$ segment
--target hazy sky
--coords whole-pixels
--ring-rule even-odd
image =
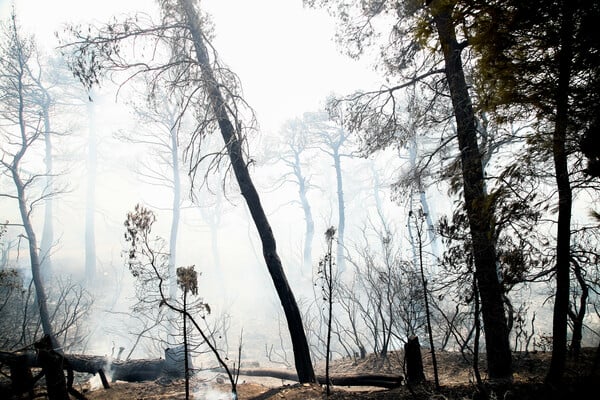
[[[286,120],[317,109],[331,92],[344,93],[357,89],[366,81],[377,82],[370,67],[352,60],[339,52],[334,42],[335,22],[323,11],[304,8],[301,0],[202,0],[202,8],[214,17],[215,37],[214,44],[223,61],[239,75],[246,99],[256,112],[261,134],[276,135],[281,124]],[[157,8],[155,0],[107,0],[101,1],[79,0],[15,0],[0,0],[0,13],[4,22],[10,16],[11,4],[15,4],[17,16],[25,32],[35,34],[37,43],[48,52],[56,43],[55,32],[61,32],[66,23],[94,22],[101,25],[112,17],[139,11],[151,12]],[[99,213],[113,225],[120,226],[126,212],[138,201],[148,198],[148,187],[134,186],[140,182],[123,180],[127,174],[116,170],[116,164],[114,174],[104,171],[106,191],[100,181],[97,190]],[[98,121],[112,126],[104,130],[115,130],[122,128],[115,112],[125,112],[126,107],[115,105],[97,114]],[[108,210],[106,200],[113,204],[121,204],[117,209]],[[278,194],[270,193],[265,196],[265,201],[271,200]],[[119,187],[119,198],[114,197],[114,187]],[[83,191],[85,181],[75,181]],[[63,242],[68,243],[69,239],[64,237]],[[58,208],[65,202],[62,198]],[[109,152],[115,153],[114,146]],[[128,163],[136,163],[131,158]]]
[[[282,123],[307,111],[316,111],[331,92],[344,93],[366,86],[371,87],[377,82],[367,64],[353,61],[339,52],[334,42],[335,23],[324,12],[305,9],[300,0],[202,0],[202,8],[213,16],[216,36],[214,44],[222,59],[240,78],[247,102],[255,109],[263,135],[275,134]],[[246,333],[244,352],[252,350],[262,354],[267,335],[278,334],[279,324],[272,310],[278,311],[276,295],[260,256],[261,250],[253,227],[241,201],[231,204],[223,200],[226,213],[218,227],[222,230],[219,239],[226,250],[219,255],[230,291],[220,290],[218,273],[211,266],[210,234],[198,209],[185,210],[178,242],[178,265],[196,265],[203,274],[199,289],[209,304],[221,305],[220,312],[230,313],[234,322],[230,333],[236,338],[241,325]],[[103,165],[100,172],[96,192],[96,228],[98,268],[106,274],[128,277],[120,257],[122,252],[123,220],[137,202],[159,203],[151,188],[135,181],[126,165]],[[56,43],[54,33],[61,30],[65,23],[89,22],[104,23],[113,15],[151,10],[156,6],[154,0],[15,0],[18,19],[26,32],[35,34],[37,43],[48,52]],[[76,171],[75,178],[69,177],[74,192],[55,201],[55,214],[61,217],[54,226],[58,243],[55,258],[71,268],[82,268],[84,251],[82,244],[84,225],[83,220],[85,180]],[[281,213],[282,203],[274,192],[260,193],[272,223],[284,263],[300,253],[301,247],[297,238],[302,235],[304,222],[300,209],[287,208]],[[115,344],[124,344],[125,328],[121,326],[108,333],[95,334],[92,352],[103,354]],[[326,206],[321,210],[315,209],[316,236],[313,258],[319,257],[326,220],[332,209],[329,198],[320,199]],[[302,286],[312,295],[311,274],[307,272],[299,279],[293,285],[297,296]],[[0,0],[0,15],[3,22],[9,17],[12,0]],[[110,318],[101,313],[94,316],[105,324]],[[163,200],[168,203],[171,195],[162,188]],[[36,215],[39,225],[43,215],[40,208]],[[106,112],[97,119],[113,119]],[[103,150],[112,157],[115,147]],[[163,225],[169,225],[166,218],[159,221]],[[84,171],[84,162],[75,167]],[[291,268],[292,263],[288,261],[284,267]],[[113,293],[105,293],[103,297],[110,297]]]
[[[361,82],[376,82],[369,67],[340,54],[333,40],[336,25],[324,12],[304,9],[301,0],[204,0],[202,8],[213,16],[216,36],[214,44],[222,59],[240,78],[246,99],[256,112],[259,125],[263,135],[275,135],[285,120],[318,109],[330,92],[345,93],[361,87]],[[120,257],[123,250],[123,219],[136,203],[168,205],[172,195],[164,188],[157,189],[140,183],[130,166],[137,162],[133,156],[125,160],[115,158],[115,153],[123,153],[125,148],[110,138],[112,132],[123,127],[116,119],[115,112],[126,108],[121,105],[106,107],[96,115],[99,122],[111,125],[102,132],[105,142],[98,152],[102,158],[96,191],[96,235],[98,268],[106,273],[125,274]],[[260,247],[243,202],[238,198],[232,203],[223,200],[225,215],[220,223],[222,245],[228,248],[220,256],[227,275],[226,279],[234,286],[243,284],[244,292],[237,291],[229,298],[219,298],[213,294],[206,294],[209,303],[231,304],[231,312],[237,311],[246,318],[253,315],[246,307],[277,303],[276,297],[260,255]],[[38,45],[48,53],[56,43],[55,32],[61,31],[65,23],[94,22],[101,24],[111,17],[140,10],[149,12],[157,7],[154,0],[108,0],[100,1],[78,0],[16,0],[15,5],[20,24],[25,32],[35,34]],[[68,178],[73,191],[55,201],[55,232],[58,243],[54,259],[71,268],[82,268],[85,196],[85,147],[73,156],[81,158]],[[265,208],[272,222],[283,261],[294,259],[301,250],[299,238],[303,232],[303,214],[297,206],[285,206],[290,199],[281,199],[281,190],[273,191],[271,186],[261,186],[260,177],[257,181]],[[178,265],[196,264],[205,275],[202,283],[215,289],[216,273],[211,268],[210,234],[198,209],[187,209],[183,218],[178,243]],[[316,228],[314,258],[320,257],[322,232],[331,224],[333,202],[322,193],[315,190],[315,202],[323,207],[314,209]],[[9,18],[12,1],[0,0],[0,16],[4,22]],[[160,226],[153,231],[167,238],[169,219],[159,217]],[[85,139],[87,118],[82,110],[82,127],[78,141]],[[34,216],[40,227],[44,213],[40,207]],[[268,175],[270,171],[256,169],[257,174]],[[0,216],[17,220],[16,216]],[[286,262],[286,267],[291,268],[292,262]],[[66,151],[58,145],[56,151]]]
[[[202,0],[202,8],[214,17],[216,32],[215,46],[222,58],[240,77],[247,100],[257,113],[259,123],[265,132],[277,130],[283,121],[305,111],[317,108],[332,90],[339,93],[351,91],[361,86],[372,87],[376,81],[371,68],[365,63],[354,61],[339,52],[334,41],[335,23],[324,11],[304,8],[301,0]],[[96,1],[84,0],[16,0],[17,15],[25,29],[34,31],[38,42],[46,46],[56,45],[54,32],[59,31],[65,22],[95,21],[100,23],[113,16],[139,10],[145,11],[153,9],[157,3],[153,0],[135,0],[131,1],[113,0]],[[7,19],[12,1],[0,0],[2,19]]]
[[[322,11],[305,9],[301,0],[202,0],[202,8],[213,16],[216,36],[214,44],[222,59],[240,78],[247,102],[254,108],[263,135],[274,135],[286,120],[318,109],[331,92],[342,94],[362,88],[375,89],[380,81],[366,62],[356,62],[341,54],[334,42],[335,22]],[[206,294],[207,302],[226,304],[234,319],[239,317],[247,332],[262,334],[271,329],[273,333],[280,329],[265,305],[276,304],[277,300],[262,260],[258,240],[245,207],[238,197],[234,203],[223,201],[225,211],[219,227],[222,231],[218,241],[224,249],[220,255],[227,282],[244,290],[231,290],[227,298],[216,284],[218,275],[210,267],[210,233],[198,207],[185,210],[178,243],[178,265],[196,264],[204,274],[201,291],[211,289],[219,292]],[[162,199],[167,207],[172,195],[162,187],[159,195],[152,192],[157,189],[141,183],[129,167],[137,162],[132,155],[122,164],[115,162],[115,151],[124,147],[113,140],[110,147],[100,148],[100,155],[108,156],[100,171],[96,194],[96,228],[99,268],[108,273],[128,274],[120,257],[123,250],[123,224],[126,214],[138,202],[159,204]],[[94,22],[101,24],[113,16],[157,9],[155,0],[15,0],[18,19],[27,33],[35,33],[38,44],[47,51],[56,44],[54,33],[61,30],[65,23]],[[68,176],[74,191],[55,202],[57,247],[56,260],[60,256],[67,266],[82,269],[84,249],[81,244],[85,227],[83,221],[85,177],[84,149],[79,163],[73,168],[74,177]],[[300,207],[288,205],[292,198],[282,200],[282,191],[260,184],[260,176],[272,185],[274,180],[280,172],[256,168],[263,204],[273,226],[284,265],[287,269],[300,254],[304,220]],[[374,195],[369,167],[365,162],[356,168],[345,163],[345,189],[347,196],[347,219],[354,218],[353,225],[347,224],[347,245],[351,245],[351,229],[360,229],[359,222],[367,218],[368,197]],[[326,171],[332,160],[325,160],[319,172],[329,180],[323,186],[332,193],[313,190],[315,229],[313,260],[322,255],[323,233],[335,220],[333,171]],[[403,222],[406,211],[391,201],[387,191],[382,196],[392,211],[390,221],[398,226],[397,240],[407,240]],[[113,123],[105,132],[106,137],[119,128],[112,112],[126,107],[112,105],[97,117]],[[400,158],[394,153],[389,164],[380,154],[377,158],[391,177]],[[430,203],[433,215],[451,206],[447,196],[436,195],[442,204]],[[4,22],[9,17],[12,0],[0,0],[0,17]],[[295,279],[304,284],[312,295],[313,285],[307,272]],[[108,349],[113,336],[102,337]],[[39,224],[43,217],[41,209],[35,214]],[[164,218],[159,222],[167,226],[170,219]],[[294,291],[301,285],[293,281]],[[365,160],[351,160],[357,164]]]
[[[216,36],[213,44],[222,58],[240,78],[246,99],[256,112],[261,135],[276,135],[282,123],[307,111],[313,111],[320,107],[325,99],[331,92],[346,93],[359,88],[361,82],[376,81],[371,68],[365,64],[354,61],[339,52],[334,42],[335,22],[323,11],[304,8],[301,0],[202,0],[202,8],[213,16]],[[15,5],[18,18],[25,31],[35,34],[37,43],[48,50],[56,45],[55,31],[61,32],[66,23],[91,22],[101,24],[113,17],[138,11],[151,12],[157,8],[156,0],[108,0],[100,1],[78,0],[16,0]],[[116,105],[97,115],[99,121],[110,124],[109,130],[118,130],[131,121],[125,107]],[[149,197],[147,187],[134,187],[128,180],[120,191],[122,199],[105,199],[124,204],[130,208],[137,200]],[[0,0],[0,10],[3,21],[9,17],[12,0]],[[106,214],[109,219],[122,219],[125,211],[121,208]],[[97,196],[105,192],[112,197],[112,191],[103,191],[100,182]],[[106,185],[113,187],[119,182],[111,179]],[[100,208],[106,204],[100,198],[97,203]],[[277,194],[271,193],[265,197],[272,198]],[[118,173],[117,178],[124,178],[123,173]],[[125,113],[119,118],[117,112]]]

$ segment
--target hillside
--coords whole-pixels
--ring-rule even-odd
[[[550,353],[520,353],[514,355],[514,379],[512,383],[498,384],[491,389],[493,398],[508,399],[546,399],[581,398],[590,390],[596,391],[600,389],[599,371],[595,370],[595,379],[589,379],[595,356],[595,349],[584,349],[583,354],[579,361],[569,360],[565,383],[554,388],[547,388],[542,385],[544,375],[549,365]],[[424,356],[425,371],[429,383],[416,388],[402,387],[390,390],[384,390],[376,388],[362,388],[334,387],[330,399],[471,399],[478,398],[469,364],[457,353],[441,352],[438,356],[440,383],[443,389],[437,394],[432,387],[433,375],[430,357]],[[301,385],[275,379],[240,376],[238,387],[239,400],[299,400],[320,399],[325,397],[325,390],[317,385]],[[91,400],[100,400],[135,399],[142,400],[185,399],[183,380],[170,382],[150,382],[136,383],[116,382],[109,390],[99,389],[85,392],[86,397]],[[384,372],[397,373],[401,371],[402,353],[392,353],[387,359],[382,360],[371,355],[363,360],[343,359],[334,361],[332,370],[346,373],[375,372]],[[228,387],[216,373],[213,379],[195,379],[193,383],[194,399],[216,400],[229,399]],[[482,372],[485,378],[485,367]]]

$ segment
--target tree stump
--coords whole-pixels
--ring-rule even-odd
[[[69,400],[69,396],[67,388],[67,384],[63,369],[65,360],[63,356],[54,350],[51,341],[50,336],[46,335],[41,339],[35,343],[35,347],[38,353],[38,360],[45,376],[48,395],[50,400]]]
[[[26,354],[17,352],[8,360],[10,370],[11,386],[12,392],[18,396],[28,392],[29,398],[33,398],[34,379],[30,368],[28,364],[28,358]]]
[[[421,349],[418,337],[413,335],[409,337],[407,342],[404,346],[406,365],[406,377],[407,383],[411,385],[418,384],[424,381],[425,379],[422,360]]]

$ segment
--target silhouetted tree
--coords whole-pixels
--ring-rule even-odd
[[[334,290],[335,283],[338,278],[334,274],[332,248],[336,230],[333,226],[326,230],[325,234],[326,246],[326,250],[325,254],[319,263],[319,268],[318,273],[321,280],[321,292],[323,299],[326,303],[326,316],[327,320],[326,335],[325,366],[326,393],[328,397],[331,392],[331,383],[329,378],[331,353],[331,341],[333,318]]]
[[[204,320],[206,314],[210,314],[211,310],[210,306],[202,301],[195,301],[193,306],[188,304],[187,295],[197,296],[198,292],[198,275],[193,266],[187,267],[178,267],[177,272],[177,283],[182,292],[182,301],[178,302],[168,294],[169,289],[163,287],[166,277],[165,270],[168,270],[168,256],[160,250],[160,238],[152,238],[151,233],[152,227],[156,219],[152,211],[137,204],[134,211],[128,213],[125,223],[125,239],[129,243],[128,256],[128,267],[133,276],[141,283],[142,291],[139,296],[141,301],[150,302],[152,307],[167,308],[177,313],[183,317],[183,323],[182,334],[184,338],[185,387],[186,399],[189,398],[189,388],[190,368],[188,362],[188,343],[187,320],[191,322],[196,331],[203,338],[203,343],[207,345],[219,364],[226,372],[230,381],[233,400],[237,398],[237,373],[235,376],[206,331],[202,329],[189,310],[195,309]]]
[[[301,382],[315,382],[315,376],[299,309],[282,267],[272,230],[249,172],[248,163],[244,147],[246,132],[242,123],[244,114],[248,110],[237,89],[239,82],[233,73],[219,64],[209,41],[210,30],[191,0],[170,1],[160,1],[163,17],[161,25],[149,23],[139,16],[120,23],[111,24],[94,33],[71,30],[77,39],[67,46],[75,51],[70,64],[74,72],[88,88],[97,83],[105,70],[125,69],[134,73],[146,73],[151,77],[148,81],[166,84],[171,90],[181,85],[191,85],[191,97],[183,106],[182,113],[188,109],[193,110],[197,124],[192,134],[188,155],[190,162],[190,174],[195,178],[203,161],[210,159],[208,171],[217,168],[224,154],[228,156],[232,170],[253,219],[262,242],[264,259],[285,313],[294,351],[297,372]],[[129,63],[121,54],[121,44],[128,39],[139,39],[144,36],[163,49],[162,58],[157,57],[147,63]],[[215,156],[202,154],[202,138],[216,126],[223,137],[223,151]],[[175,80],[167,82],[161,80],[164,72],[173,68],[180,68]]]
[[[185,143],[185,138],[183,134],[179,135],[180,127],[186,123],[179,116],[180,111],[179,106],[185,99],[185,93],[173,93],[169,96],[159,88],[153,88],[142,103],[133,102],[133,106],[135,115],[144,129],[138,129],[134,132],[125,132],[119,135],[119,139],[135,145],[136,143],[143,146],[147,149],[144,153],[145,157],[138,163],[137,173],[141,180],[151,185],[169,189],[172,195],[171,208],[171,218],[169,238],[169,268],[168,277],[169,295],[174,299],[177,291],[177,277],[176,273],[177,255],[177,242],[182,208],[184,189],[181,176],[182,172],[181,161],[183,151],[181,143]]]
[[[533,115],[536,119],[536,141],[531,141],[533,149],[552,163],[557,196],[556,245],[555,275],[556,285],[553,320],[553,351],[552,362],[546,378],[548,383],[555,383],[562,377],[566,361],[570,282],[572,208],[576,174],[581,168],[574,152],[578,144],[593,143],[597,128],[597,110],[600,103],[600,71],[598,67],[598,54],[600,39],[595,25],[600,13],[600,8],[596,2],[586,0],[576,1],[557,0],[547,2],[542,10],[517,1],[499,2],[476,2],[477,12],[472,42],[479,56],[477,68],[478,82],[485,106],[495,111],[503,118],[520,118]],[[588,174],[594,177],[594,150],[583,151],[588,158]]]
[[[434,378],[436,389],[439,390],[440,386],[436,353],[434,344],[431,317],[431,310],[429,304],[429,300],[430,292],[428,288],[428,281],[425,274],[423,251],[424,239],[424,223],[426,216],[421,208],[417,211],[409,211],[409,224],[413,224],[416,231],[416,237],[415,237],[418,249],[418,261],[419,271],[422,283],[423,297],[429,342],[432,359],[432,363],[434,374]]]
[[[97,266],[96,253],[96,228],[95,224],[96,218],[96,192],[98,165],[97,166],[98,152],[98,140],[97,133],[96,106],[93,101],[89,101],[86,108],[88,120],[87,149],[86,160],[86,173],[85,222],[85,231],[84,235],[85,251],[85,277],[87,284],[92,284],[95,278]],[[90,99],[94,94],[90,92]]]
[[[43,331],[52,341],[53,345],[57,348],[56,337],[51,322],[47,301],[47,296],[41,269],[41,260],[38,242],[32,219],[32,213],[37,203],[58,193],[36,192],[36,184],[45,177],[44,173],[38,173],[28,168],[29,157],[34,156],[31,148],[44,138],[44,130],[40,123],[40,118],[43,114],[35,100],[39,98],[39,88],[35,84],[31,72],[34,68],[33,64],[36,54],[35,44],[32,39],[23,36],[17,22],[17,18],[14,11],[9,20],[2,27],[0,42],[0,68],[4,72],[0,78],[0,106],[2,116],[1,131],[3,138],[2,154],[0,161],[4,174],[10,177],[14,186],[14,193],[3,192],[0,196],[13,199],[17,202],[24,234],[27,241],[39,315]]]
[[[328,113],[324,112],[319,112],[305,113],[304,118],[307,129],[307,133],[313,137],[313,142],[315,147],[332,158],[336,181],[336,191],[338,218],[337,231],[337,248],[336,253],[337,261],[337,265],[340,272],[345,272],[345,256],[346,252],[345,247],[346,211],[344,192],[342,161],[342,157],[351,157],[350,154],[344,151],[349,141],[349,137],[343,126],[343,118],[342,111],[332,106]]]
[[[512,373],[508,325],[504,310],[504,298],[496,267],[497,259],[494,229],[495,225],[493,205],[485,189],[485,177],[483,167],[483,156],[479,141],[478,124],[472,98],[473,93],[463,63],[469,43],[468,37],[471,8],[467,2],[432,0],[422,2],[368,1],[358,3],[342,0],[327,2],[315,0],[305,3],[324,6],[341,21],[338,38],[352,57],[361,57],[367,48],[376,43],[373,39],[381,26],[389,27],[388,41],[382,46],[380,65],[387,74],[387,82],[398,82],[370,92],[359,92],[342,98],[348,111],[347,126],[352,131],[360,132],[362,150],[369,154],[392,145],[405,145],[410,135],[398,129],[402,124],[398,111],[399,95],[407,87],[417,87],[423,95],[429,122],[438,126],[447,121],[449,111],[455,123],[455,134],[441,139],[442,148],[453,143],[458,151],[457,161],[451,165],[458,173],[470,235],[477,250],[474,254],[475,273],[481,296],[481,305],[490,378],[508,378]],[[382,25],[373,22],[381,15]]]
[[[297,187],[300,204],[304,213],[305,227],[303,250],[302,272],[311,268],[312,262],[312,245],[314,234],[314,223],[312,209],[308,197],[308,192],[312,186],[310,171],[306,171],[312,145],[312,138],[309,134],[309,129],[304,118],[297,118],[286,121],[281,130],[281,135],[276,142],[268,144],[269,154],[266,156],[274,162],[282,162],[290,172],[278,177],[278,181],[282,184],[286,182],[293,182]]]

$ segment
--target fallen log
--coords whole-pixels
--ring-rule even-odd
[[[105,373],[113,382],[118,380],[132,382],[155,380],[164,375],[169,375],[163,359],[112,360],[108,357],[76,354],[66,354],[65,357],[73,371],[94,374],[101,372]],[[386,388],[395,388],[403,384],[405,378],[401,375],[368,373],[360,374],[330,374],[330,380],[333,385],[340,386],[370,386]],[[269,377],[293,381],[298,381],[297,372],[277,369],[254,368],[256,369],[240,369],[240,375],[262,377]],[[39,368],[40,364],[34,351],[19,355],[19,363],[26,363],[27,368]],[[0,351],[0,362],[10,365],[15,359],[14,353]],[[325,382],[325,374],[318,374],[316,379],[320,382]],[[211,371],[224,373],[223,368],[216,368]]]
[[[381,387],[389,389],[397,388],[403,384],[404,377],[400,375],[384,374],[364,373],[362,374],[330,374],[329,378],[332,384],[336,386],[368,386]],[[325,375],[317,375],[318,382],[325,382]]]
[[[390,389],[398,387],[403,384],[404,379],[403,375],[367,373],[355,374],[334,374],[330,373],[330,383],[337,386],[370,386],[386,388]],[[239,374],[244,376],[267,377],[294,381],[298,381],[297,373],[291,371],[276,369],[257,368],[255,369],[240,369]],[[317,374],[317,382],[325,383],[325,374]],[[216,368],[211,371],[224,373],[225,371],[221,368]]]
[[[156,379],[163,373],[164,359],[144,359],[122,360],[112,360],[106,357],[74,354],[70,354],[65,356],[71,364],[74,371],[96,374],[101,369],[113,382],[119,380],[123,381],[136,382]]]
[[[113,381],[119,380],[123,381],[134,382],[154,380],[165,374],[165,360],[163,359],[137,359],[139,360],[118,361],[112,363],[110,371],[111,371]]]
[[[294,381],[298,381],[298,377],[296,371],[290,371],[278,369],[254,368],[252,369],[240,369],[239,373],[240,375],[262,377],[269,377],[278,379]],[[226,373],[226,371],[221,367],[210,369],[214,372]]]
[[[109,357],[75,354],[65,354],[64,357],[73,371],[92,374],[100,373],[101,377],[105,373],[113,382],[119,380],[133,382],[137,382],[156,379],[165,373],[165,359],[159,359],[112,360]],[[18,360],[20,367],[33,368],[39,368],[42,366],[35,352],[20,353]],[[8,352],[0,351],[0,362],[9,365],[13,365],[17,359],[14,353]],[[108,382],[103,382],[104,386],[107,387]]]

